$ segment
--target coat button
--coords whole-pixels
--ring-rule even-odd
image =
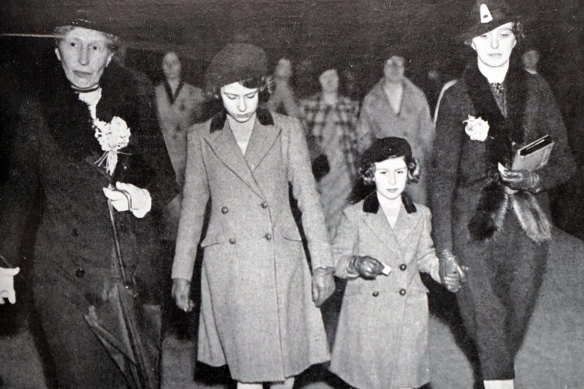
[[[81,267],[76,270],[75,275],[79,278],[83,278],[85,274],[85,270]]]
[[[265,209],[269,206],[268,205],[265,201],[260,204],[263,209]]]
[[[270,233],[266,233],[264,237],[265,237],[265,239],[269,241],[270,240],[272,239],[272,235]]]
[[[373,297],[378,297],[379,296],[379,292],[378,291],[374,291],[372,294]]]
[[[229,243],[233,245],[234,244],[236,243],[236,239],[234,238],[230,238],[229,241]]]
[[[405,289],[401,289],[399,292],[400,295],[402,296],[406,295],[406,291]]]
[[[72,231],[72,235],[75,237],[78,237],[79,235],[79,234],[78,230],[74,228]]]
[[[399,268],[401,271],[405,271],[407,269],[407,265],[405,264],[401,264],[399,267]]]
[[[221,208],[221,212],[224,214],[227,214],[229,211],[229,209],[225,206]]]

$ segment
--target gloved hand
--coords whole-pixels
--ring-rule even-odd
[[[4,268],[0,267],[0,305],[4,304],[4,299],[7,299],[11,304],[15,304],[16,298],[14,287],[14,276],[19,273],[20,269],[18,267],[14,268]]]
[[[458,292],[466,281],[466,273],[469,269],[465,266],[461,266],[451,251],[446,249],[441,254],[439,258],[439,272],[442,283],[449,291],[454,293]]]
[[[362,277],[368,279],[374,279],[383,272],[384,266],[381,262],[374,258],[366,255],[367,256],[353,256],[349,262],[347,268],[348,272],[353,274],[357,274]]]
[[[191,312],[194,307],[194,303],[190,296],[190,281],[183,279],[177,278],[173,278],[173,282],[171,294],[176,304],[179,308],[185,312]]]
[[[129,210],[138,218],[142,218],[150,211],[152,204],[151,196],[148,190],[137,187],[135,185],[118,182],[116,182],[116,187],[102,188],[105,195],[111,202],[113,207],[119,212],[124,212]]]
[[[540,179],[539,175],[535,172],[530,171],[526,170],[503,170],[499,172],[501,180],[505,185],[514,190],[521,190],[533,192],[538,192],[540,189]]]
[[[334,268],[330,267],[319,267],[313,270],[312,281],[312,297],[313,301],[318,308],[333,294],[335,289],[334,272]]]

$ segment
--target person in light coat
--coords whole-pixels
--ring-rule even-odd
[[[346,208],[333,248],[337,276],[348,279],[341,311],[331,364],[331,370],[353,387],[369,389],[418,388],[429,382],[428,333],[428,290],[421,281],[420,272],[429,273],[436,282],[444,283],[451,292],[457,292],[464,280],[458,272],[447,274],[435,254],[431,233],[431,213],[427,207],[413,202],[404,191],[408,181],[416,181],[418,168],[412,157],[410,145],[404,138],[389,137],[378,140],[362,155],[360,175],[367,184],[375,184],[375,190],[363,200]]]
[[[359,119],[357,123],[358,144],[361,152],[368,148],[376,139],[392,136],[406,138],[411,145],[414,154],[418,159],[423,170],[427,171],[427,162],[430,160],[434,135],[434,128],[427,99],[423,91],[404,75],[405,69],[405,61],[403,57],[394,55],[387,60],[384,66],[384,76],[371,90],[364,98]],[[423,176],[418,184],[407,189],[409,194],[415,202],[427,205],[427,177]]]
[[[303,130],[297,120],[258,108],[259,100],[266,98],[266,58],[262,49],[249,44],[229,44],[213,58],[206,72],[207,85],[221,96],[224,109],[208,121],[191,128],[188,134],[186,180],[173,271],[173,294],[179,307],[187,311],[193,307],[188,297],[198,243],[204,250],[201,286],[202,300],[198,344],[198,360],[212,366],[227,365],[239,388],[261,388],[263,383],[270,383],[272,387],[291,388],[297,375],[311,365],[327,361],[329,356],[325,331],[319,306],[334,290],[333,265],[326,227],[312,171]],[[312,272],[304,252],[301,236],[291,210],[289,185],[302,213],[302,222],[311,258]],[[208,202],[211,210],[206,234],[202,235],[204,215]]]

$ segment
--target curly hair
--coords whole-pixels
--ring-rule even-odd
[[[375,162],[369,162],[359,167],[358,172],[358,176],[361,181],[366,185],[374,185],[375,181],[375,177],[374,176],[376,168],[375,167]],[[408,172],[408,179],[407,184],[419,182],[421,170],[419,161],[415,158],[413,158],[408,162],[406,161]],[[400,156],[390,157],[388,158],[404,158],[404,162],[406,157]]]

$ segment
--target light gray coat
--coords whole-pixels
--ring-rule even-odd
[[[333,254],[336,265],[337,275],[348,278],[331,362],[331,370],[352,386],[363,389],[385,389],[424,386],[429,380],[428,341],[428,314],[427,289],[421,281],[420,272],[430,273],[434,279],[438,281],[438,260],[435,253],[431,236],[431,215],[428,208],[416,203],[417,212],[408,213],[403,205],[393,230],[389,224],[374,192],[364,200],[345,209],[342,222],[333,246]],[[370,255],[393,269],[388,276],[380,275],[374,280],[353,277],[346,271],[348,262],[353,255]]]
[[[198,345],[198,360],[213,366],[228,364],[233,379],[244,382],[277,381],[298,374],[312,364],[323,362],[329,359],[322,317],[311,298],[311,275],[299,231],[292,214],[289,199],[289,182],[303,215],[302,220],[313,268],[333,265],[323,216],[312,173],[304,134],[297,120],[272,113],[274,125],[262,125],[257,118],[244,157],[226,121],[223,128],[212,131],[211,121],[193,126],[188,136],[188,152],[183,204],[172,276],[191,280],[197,246],[201,236],[206,205],[210,200],[210,219],[207,232],[200,245],[205,249],[201,282],[202,300]]]

